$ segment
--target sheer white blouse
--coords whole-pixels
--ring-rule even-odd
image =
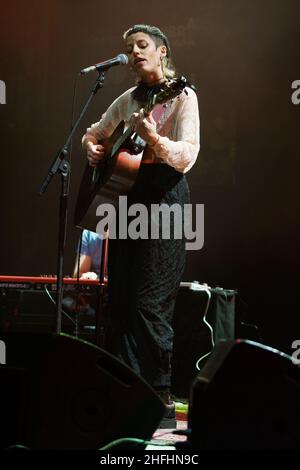
[[[157,121],[156,131],[160,136],[157,142],[151,149],[154,155],[153,162],[165,163],[171,166],[180,172],[185,173],[191,169],[197,158],[200,147],[200,124],[198,104],[196,93],[190,88],[186,88],[187,94],[183,91],[180,95],[164,104],[164,109]],[[120,121],[124,120],[127,127],[130,118],[133,113],[139,110],[139,103],[131,97],[135,87],[129,89],[115,100],[101,117],[100,121],[93,124],[87,129],[84,139],[90,135],[99,140],[110,137]]]

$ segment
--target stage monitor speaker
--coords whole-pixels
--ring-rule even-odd
[[[192,283],[181,283],[176,302],[173,321],[174,337],[172,364],[172,393],[178,397],[185,398],[189,397],[191,385],[198,372],[196,364],[201,357],[208,356],[213,347],[212,340],[212,334],[204,319],[205,312],[207,322],[212,326],[214,343],[224,340],[233,340],[235,336],[235,291],[226,289],[216,288],[202,289],[200,283],[194,282]],[[200,368],[204,365],[205,361],[200,361]]]
[[[6,343],[6,352],[7,364],[0,367],[0,382],[2,415],[0,447],[6,447],[21,444],[34,449],[96,449],[118,438],[133,437],[150,439],[162,418],[164,411],[164,404],[149,385],[133,371],[113,356],[96,346],[70,336],[53,334],[35,335],[11,333],[0,337]],[[6,424],[9,424],[9,436],[6,432]]]
[[[189,417],[189,426],[191,430],[191,436],[189,440],[192,447],[203,450],[222,449],[230,450],[271,449],[300,449],[300,402],[299,398],[300,386],[300,369],[293,362],[291,357],[281,352],[261,344],[245,340],[230,341],[220,342],[194,382],[191,391]]]

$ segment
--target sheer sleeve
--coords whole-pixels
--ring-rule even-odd
[[[169,135],[161,136],[156,144],[152,148],[156,156],[180,172],[185,173],[191,169],[195,162],[200,148],[200,122],[197,96],[194,91],[189,88],[187,96],[184,92],[180,96],[180,100],[177,101],[174,111],[171,115],[173,129],[168,133]]]
[[[128,90],[117,98],[108,108],[106,112],[102,115],[99,121],[91,125],[91,127],[87,128],[86,133],[83,137],[83,140],[86,136],[91,135],[98,140],[110,137],[115,129],[122,120],[127,121],[131,113],[131,92],[133,88]]]

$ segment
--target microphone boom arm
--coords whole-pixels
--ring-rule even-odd
[[[124,54],[119,54],[119,55],[112,59],[107,60],[94,65],[88,67],[81,70],[79,74],[84,75],[92,71],[93,71],[97,70],[99,73],[108,70],[110,67],[118,65],[124,65],[128,64],[128,57]]]

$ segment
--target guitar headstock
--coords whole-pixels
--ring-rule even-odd
[[[151,101],[150,106],[152,108],[157,104],[162,104],[175,97],[181,94],[181,93],[185,88],[187,85],[187,80],[185,77],[181,76],[180,78],[176,78],[168,80],[165,84],[162,85],[162,90],[158,92],[158,93],[154,95]]]

